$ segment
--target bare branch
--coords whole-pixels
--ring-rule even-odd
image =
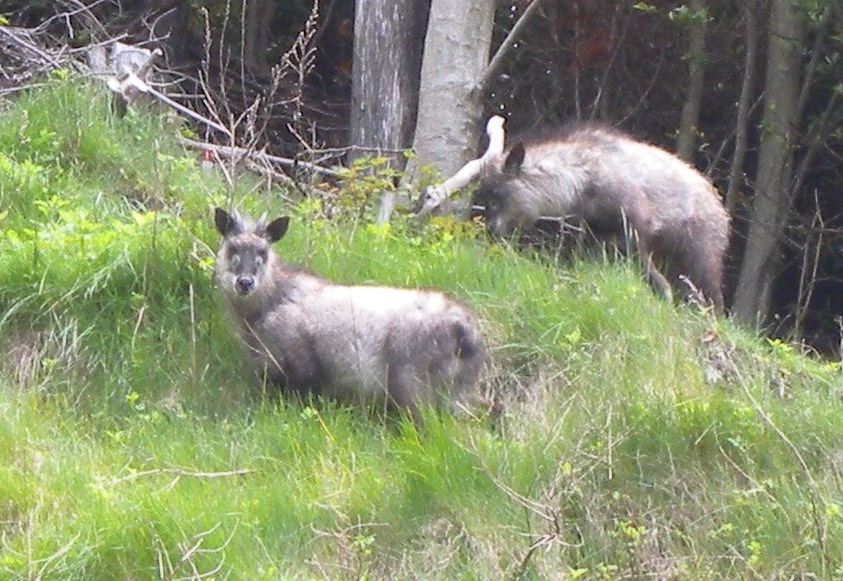
[[[475,180],[485,176],[498,169],[501,165],[505,139],[504,118],[500,116],[492,116],[487,123],[487,132],[489,143],[487,150],[480,158],[469,161],[452,176],[437,186],[427,188],[423,197],[423,204],[417,215],[423,217],[442,204],[449,196],[452,191],[465,186]]]
[[[222,158],[231,159],[247,158],[257,162],[266,162],[273,163],[292,168],[299,167],[323,175],[336,178],[341,176],[341,172],[310,163],[249,150],[245,148],[233,146],[223,146],[200,142],[179,136],[176,137],[185,146],[204,151],[211,151]]]
[[[212,479],[247,475],[258,471],[254,469],[238,469],[229,471],[217,472],[197,472],[176,468],[158,468],[134,473],[118,478],[113,479],[109,484],[113,486],[125,482],[149,476],[162,475],[173,475],[177,477],[188,477],[208,479]]]
[[[509,33],[500,45],[479,79],[475,86],[474,91],[481,91],[486,89],[494,76],[502,66],[505,59],[509,54],[514,45],[516,39],[535,12],[542,3],[542,0],[533,0],[512,28]]]
[[[28,29],[17,29],[0,25],[0,34],[8,38],[10,42],[17,45],[21,48],[35,56],[42,61],[58,68],[61,63],[52,56],[28,39]]]
[[[130,86],[143,93],[150,95],[163,103],[196,121],[198,121],[222,133],[228,137],[233,138],[232,132],[227,128],[220,124],[213,121],[174,101],[162,93],[156,90],[143,81],[134,74],[130,72],[122,82],[111,83],[116,79],[109,80],[109,87],[122,94],[126,87]]]

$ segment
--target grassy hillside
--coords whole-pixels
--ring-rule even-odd
[[[843,579],[842,381],[839,365],[810,359],[788,344],[758,339],[693,307],[669,305],[652,294],[634,267],[622,261],[573,260],[560,266],[488,243],[465,225],[443,222],[419,229],[397,221],[391,228],[374,228],[364,220],[325,220],[314,201],[284,209],[281,196],[245,176],[233,192],[176,145],[174,120],[153,116],[111,117],[105,95],[77,79],[57,79],[0,107],[0,367],[0,577],[12,579]],[[493,353],[483,387],[498,393],[505,411],[497,424],[483,416],[428,414],[422,433],[403,420],[385,425],[367,412],[320,401],[306,404],[263,398],[242,363],[215,299],[211,273],[216,242],[210,209],[230,202],[255,213],[293,212],[290,234],[276,246],[282,255],[339,281],[443,288],[476,307]]]

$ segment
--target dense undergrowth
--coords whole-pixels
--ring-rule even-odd
[[[628,262],[574,258],[562,264],[488,243],[472,226],[444,220],[422,227],[401,221],[378,229],[363,218],[326,220],[316,199],[286,209],[277,193],[242,175],[234,191],[175,144],[176,122],[165,115],[111,116],[105,94],[77,79],[58,78],[3,105],[0,133],[0,532],[0,577],[19,579],[620,579],[843,579],[843,497],[840,474],[843,408],[839,365],[808,358],[791,345],[759,339],[693,306],[670,304],[654,296]],[[499,395],[504,410],[497,422],[481,415],[428,414],[421,433],[405,420],[384,423],[368,412],[325,402],[287,402],[261,396],[225,326],[210,280],[215,244],[210,209],[229,204],[254,212],[292,212],[294,221],[278,252],[338,281],[442,288],[472,305],[480,315],[492,352],[483,387]]]

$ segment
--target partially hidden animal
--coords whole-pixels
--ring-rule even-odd
[[[457,403],[477,382],[486,354],[478,318],[465,305],[441,292],[380,286],[350,286],[333,283],[302,268],[285,263],[273,249],[272,244],[284,237],[289,225],[288,216],[266,222],[216,208],[214,225],[223,238],[215,263],[215,280],[247,353],[259,373],[282,390],[303,396],[319,394],[343,401],[370,401],[409,411],[417,420],[421,405],[440,407]]]
[[[684,295],[701,294],[719,311],[723,310],[723,265],[729,237],[729,216],[711,182],[693,167],[667,151],[632,138],[612,128],[590,124],[579,124],[559,132],[520,140],[500,157],[494,169],[481,180],[473,203],[483,206],[487,229],[495,235],[504,237],[533,228],[541,216],[585,223],[592,232],[608,241],[624,240],[640,259],[653,286],[667,296],[676,288]]]

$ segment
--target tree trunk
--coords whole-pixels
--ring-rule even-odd
[[[760,147],[753,212],[737,286],[733,313],[737,320],[747,325],[760,325],[765,321],[769,312],[772,286],[777,270],[778,248],[792,200],[791,186],[794,144],[798,122],[798,104],[800,89],[801,57],[804,32],[798,6],[790,0],[771,0],[771,6],[765,106],[762,122],[764,132]]]
[[[408,165],[408,173],[413,180],[417,180],[425,166],[433,166],[442,175],[451,175],[475,156],[481,125],[482,104],[481,77],[488,63],[495,6],[494,0],[432,0],[424,49],[419,97],[419,107],[413,146],[416,155]]]
[[[708,16],[707,9],[707,0],[691,0],[692,21],[690,25],[689,46],[687,55],[689,70],[689,83],[685,101],[682,109],[677,144],[677,156],[690,162],[693,157],[698,129],[699,117],[704,89],[704,75],[706,55],[705,36]]]
[[[725,198],[726,209],[732,215],[737,204],[737,199],[740,188],[744,181],[744,165],[748,140],[749,115],[755,82],[755,72],[758,44],[758,36],[757,27],[758,17],[756,13],[758,9],[757,0],[744,0],[745,28],[745,48],[744,75],[738,105],[736,124],[735,146],[730,167],[728,186]]]
[[[388,158],[392,169],[400,170],[404,169],[405,159],[401,151],[411,147],[417,112],[420,71],[428,8],[427,0],[357,0],[355,15],[350,142],[353,148],[350,160],[370,152]],[[378,224],[387,221],[396,203],[394,191],[384,193],[378,215]]]
[[[403,168],[403,158],[396,152],[411,147],[416,114],[422,51],[428,7],[427,2],[418,0],[357,0],[355,16],[352,82],[352,98],[350,144],[354,147],[375,152],[392,158],[396,169]],[[359,156],[359,152],[352,152],[352,157]]]
[[[251,72],[259,74],[269,72],[269,67],[266,61],[266,55],[270,41],[269,26],[272,6],[269,0],[251,0],[243,3],[241,8],[245,11],[242,34],[243,60],[247,69]]]

